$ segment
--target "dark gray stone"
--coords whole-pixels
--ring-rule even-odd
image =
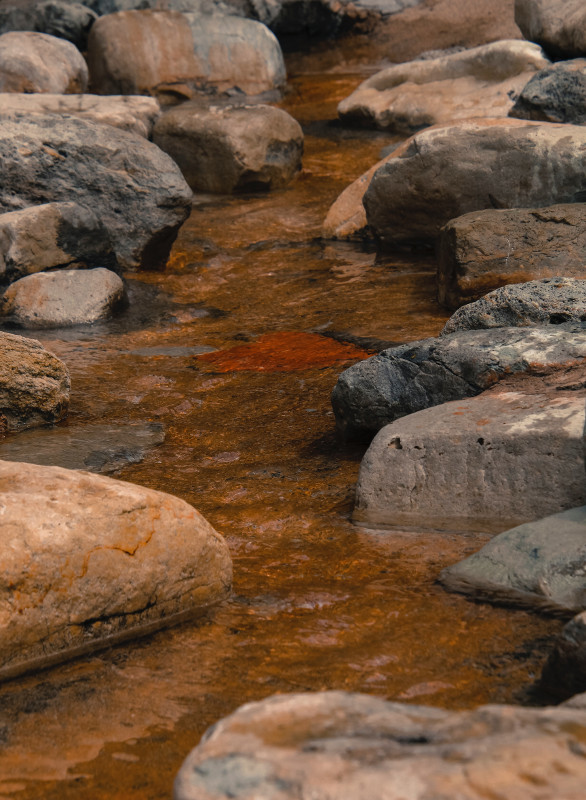
[[[542,670],[541,683],[546,689],[559,697],[567,698],[578,693],[586,691],[586,610],[578,615],[566,625],[557,639],[551,652]]]
[[[559,62],[540,71],[526,84],[509,113],[509,117],[563,123],[586,124],[586,58]]]
[[[30,1],[23,3],[11,3],[3,4],[0,8],[0,34],[12,31],[34,31],[44,33],[68,40],[77,46],[81,50],[86,50],[89,31],[97,15],[85,5],[75,2],[70,3],[63,0],[46,0],[39,2]]]

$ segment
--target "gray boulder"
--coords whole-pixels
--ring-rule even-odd
[[[567,698],[578,693],[586,691],[586,611],[583,611],[567,624],[555,641],[554,647],[543,667],[541,678],[541,684],[555,695]],[[582,525],[586,531],[586,514],[584,514]],[[583,565],[586,565],[586,551],[584,551]]]
[[[74,45],[63,39],[37,32],[13,32],[0,35],[0,92],[50,92],[59,94],[84,92],[87,88],[88,80],[88,69],[82,55]]]
[[[586,7],[583,0],[515,0],[515,20],[526,39],[538,43],[554,56],[565,58],[586,55]]]
[[[38,2],[31,0],[24,2],[14,2],[10,0],[0,6],[0,34],[15,31],[36,31],[68,40],[82,51],[86,49],[89,30],[98,16],[85,5],[75,2],[66,2],[66,0],[42,0]]]
[[[566,614],[586,609],[586,507],[582,506],[513,528],[495,537],[479,551],[461,562],[442,571],[440,580],[446,589],[468,595],[474,599],[513,605],[556,613]]]
[[[509,112],[509,117],[563,123],[586,125],[586,59],[577,59],[558,63],[540,71],[530,79],[519,95],[515,103]]]
[[[108,231],[120,265],[126,268],[155,267],[165,263],[178,229],[190,213],[192,193],[174,162],[156,146],[140,137],[114,128],[73,117],[64,118],[54,115],[31,114],[26,116],[16,113],[0,118],[0,211],[11,211],[35,204],[71,200],[91,208]]]
[[[164,3],[159,0],[86,0],[85,4],[100,17],[124,11],[139,10],[169,10],[190,13],[200,13],[211,14],[215,13],[240,15],[244,12],[239,10],[237,4],[223,2],[223,0],[164,0]]]

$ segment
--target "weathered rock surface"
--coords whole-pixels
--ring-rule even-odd
[[[164,0],[164,4],[159,0],[86,0],[85,4],[99,16],[109,15],[117,12],[135,10],[170,10],[188,13],[223,14],[231,14],[240,15],[244,13],[239,7],[238,1],[226,3],[221,0]]]
[[[523,89],[509,112],[509,116],[517,118],[548,121],[557,123],[586,124],[586,59],[576,59],[557,63],[540,71],[532,77]]]
[[[354,520],[371,527],[419,527],[444,530],[481,530],[496,531],[586,503],[586,483],[584,476],[584,432],[586,393],[581,389],[562,391],[541,385],[538,379],[522,387],[515,384],[496,388],[477,397],[446,403],[402,418],[383,428],[373,440],[361,464],[356,493]]]
[[[551,612],[568,614],[586,608],[586,507],[582,506],[522,525],[497,536],[476,553],[461,562],[442,571],[440,579],[445,588],[469,595],[475,599],[509,604]],[[558,486],[554,483],[551,490],[555,492]]]
[[[332,393],[332,403],[338,428],[346,438],[368,438],[384,426],[398,418],[445,402],[475,396],[507,376],[517,373],[544,375],[576,366],[586,357],[586,327],[570,325],[542,328],[507,328],[460,331],[447,336],[433,338],[391,348],[353,365],[341,374]]]
[[[437,249],[438,265],[437,276],[439,301],[449,308],[457,308],[461,305],[476,300],[492,290],[510,283],[518,283],[540,278],[553,278],[561,275],[577,278],[586,278],[586,203],[571,203],[534,209],[489,209],[465,214],[448,222],[440,233]]]
[[[73,115],[91,121],[110,125],[147,138],[151,137],[154,124],[160,113],[160,106],[155,98],[143,96],[104,96],[88,94],[65,95],[59,94],[33,94],[7,93],[0,95],[0,107],[3,114],[23,113],[27,115],[31,113],[58,114],[62,116]]]
[[[583,201],[585,197],[586,145],[586,127],[516,120],[484,120],[480,119],[424,131],[411,138],[408,148],[397,157],[390,157],[374,174],[363,200],[369,224],[383,244],[411,241],[433,241],[448,221],[469,212],[487,208],[522,208]]]
[[[81,54],[73,44],[63,39],[37,32],[12,32],[0,35],[0,92],[37,92],[70,93],[84,92],[87,88],[88,80],[88,72],[86,64]]]
[[[586,761],[583,756],[583,738],[586,727],[585,709],[568,705],[540,709],[493,705],[469,711],[451,711],[386,701],[378,697],[340,692],[319,692],[274,696],[257,703],[248,703],[210,729],[184,762],[175,781],[173,800],[219,800],[230,796],[242,800],[291,800],[298,798],[393,800],[455,799],[484,800],[491,796],[511,800],[580,800],[586,778]]]
[[[69,402],[70,380],[67,368],[58,358],[48,351],[37,341],[6,333],[0,332],[0,413],[3,423],[11,430],[53,423],[64,417],[67,412]]]
[[[11,211],[35,204],[71,200],[90,207],[108,231],[119,262],[124,268],[155,267],[164,264],[178,229],[190,212],[192,193],[175,163],[156,146],[140,137],[112,127],[73,117],[65,118],[56,115],[24,114],[15,113],[0,118],[0,210]]]
[[[516,40],[506,40],[427,60],[418,60],[389,67],[368,78],[348,97],[338,105],[338,114],[343,121],[408,134],[434,124],[473,117],[505,117],[513,106],[512,96],[520,92],[534,73],[548,65],[549,61],[537,45]]]
[[[586,55],[586,7],[582,0],[515,0],[515,20],[526,39],[536,42],[544,47],[548,52],[558,57],[570,58],[575,56]]]
[[[550,654],[543,668],[541,682],[548,690],[559,696],[566,698],[586,690],[586,611],[583,611],[566,625],[557,639],[553,650]],[[586,551],[583,547],[583,573],[586,562]],[[582,525],[586,530],[586,514],[583,513]],[[584,604],[586,604],[586,588],[584,594]]]
[[[0,677],[6,677],[150,631],[226,597],[231,582],[231,561],[225,542],[196,510],[177,497],[105,477],[58,468],[0,461],[0,483],[3,524],[1,528],[4,578],[0,592]]]
[[[0,301],[0,313],[14,324],[29,328],[45,328],[66,327],[83,324],[89,324],[109,317],[126,305],[127,301],[123,283],[120,277],[110,270],[101,267],[88,270],[59,270],[55,272],[41,272],[24,277],[11,284],[5,292]]]
[[[511,285],[494,290],[475,302],[462,307],[452,315],[444,327],[440,335],[445,335],[461,330],[508,327],[532,327],[586,321],[586,280],[559,277]]]
[[[82,51],[86,49],[88,33],[97,16],[85,5],[65,0],[48,0],[19,2],[14,1],[5,3],[0,8],[0,34],[15,31],[35,31],[65,39],[71,42]]]
[[[40,204],[0,215],[0,283],[10,283],[27,275],[45,270],[68,267],[89,268],[100,266],[115,269],[117,264],[108,233],[102,224],[91,210],[74,202]]]
[[[303,149],[303,135],[300,125],[285,111],[265,105],[247,106],[229,106],[215,105],[208,107],[187,103],[172,109],[160,117],[154,128],[153,141],[176,161],[190,186],[195,190],[223,193],[273,189],[288,184],[300,169]]]

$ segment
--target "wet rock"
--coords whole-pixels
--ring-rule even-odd
[[[8,93],[0,95],[0,104],[3,114],[21,113],[27,115],[31,113],[56,114],[63,116],[72,115],[91,121],[110,125],[147,138],[151,137],[153,126],[160,113],[160,106],[155,98],[142,96],[103,96],[88,94],[65,95],[59,94],[32,94]]]
[[[586,507],[582,506],[513,528],[495,537],[479,551],[461,562],[442,571],[440,579],[446,589],[465,594],[475,599],[565,614],[586,608]],[[576,631],[582,626],[578,623]]]
[[[480,800],[490,797],[554,800],[580,797],[586,778],[586,762],[582,754],[586,721],[583,709],[566,706],[539,709],[497,705],[483,706],[471,711],[451,711],[386,701],[378,697],[334,691],[273,696],[260,702],[248,703],[210,729],[184,762],[175,781],[173,800],[219,800],[223,798],[291,800],[300,797],[345,800],[352,797],[373,800],[420,800],[424,798],[462,798]]]
[[[586,691],[586,611],[583,611],[567,624],[558,637],[542,671],[541,682],[549,691],[564,698]],[[582,509],[582,527],[586,530],[586,514]],[[586,549],[582,548],[582,563],[586,565]],[[583,587],[583,605],[586,605],[586,587]]]
[[[88,33],[97,16],[94,12],[85,5],[65,0],[42,0],[38,2],[31,0],[24,2],[12,2],[8,1],[0,7],[0,34],[15,31],[36,31],[68,40],[82,51],[86,49]]]
[[[450,308],[457,308],[464,303],[468,303],[501,286],[541,278],[553,278],[561,275],[577,278],[586,278],[586,203],[571,203],[533,209],[490,209],[469,213],[449,221],[441,231],[437,248],[438,264],[437,277],[439,302]]]
[[[60,270],[53,272],[41,272],[24,277],[11,284],[0,300],[0,313],[13,324],[33,329],[64,327],[91,323],[108,318],[127,304],[124,285],[120,277],[108,269],[96,268],[88,270]]]
[[[70,380],[67,368],[58,358],[48,351],[37,341],[6,333],[0,332],[0,413],[8,428],[12,430],[27,428],[53,423],[63,418],[67,412],[69,402]]]
[[[534,73],[550,63],[540,48],[531,43],[514,40],[505,40],[433,59],[419,60],[391,66],[372,76],[361,84],[351,95],[338,105],[338,114],[343,121],[408,134],[434,124],[473,117],[505,117],[513,105],[512,95],[518,94]]]
[[[527,327],[564,324],[562,323],[586,321],[586,280],[560,277],[510,285],[491,292],[475,302],[464,306],[454,313],[444,327],[440,335],[445,335],[461,330],[508,327]]]
[[[100,265],[114,270],[117,264],[108,233],[102,224],[91,210],[74,202],[40,204],[0,215],[0,283],[10,283],[27,275],[45,270],[69,267],[90,268]]]
[[[74,45],[62,39],[42,33],[30,32],[12,32],[0,35],[0,92],[22,92],[31,93],[38,92],[71,93],[83,92],[87,89],[88,79],[88,70],[82,55]]]
[[[560,62],[542,70],[532,77],[523,89],[509,113],[511,117],[560,123],[586,124],[586,59],[577,59],[569,61]]]
[[[0,461],[0,484],[3,519],[1,530],[5,580],[0,593],[1,634],[0,677],[8,677],[149,632],[225,598],[231,585],[231,560],[224,540],[193,507],[176,497],[106,477],[66,469]]]
[[[64,118],[54,115],[25,115],[14,113],[0,118],[0,210],[11,211],[38,203],[73,200],[91,208],[108,231],[120,265],[126,268],[155,267],[165,262],[178,229],[190,212],[192,194],[175,163],[155,145],[138,136],[107,126],[72,117]]]
[[[557,57],[570,58],[586,54],[586,7],[582,0],[515,0],[515,21],[526,38],[541,45],[549,52]]]
[[[450,401],[474,396],[511,374],[547,374],[574,367],[586,357],[586,331],[582,324],[529,329],[509,328],[459,331],[443,337],[428,339],[388,349],[349,368],[341,374],[332,393],[332,403],[338,428],[345,437],[367,439],[384,426],[403,416]]]
[[[377,163],[370,169],[351,184],[342,192],[330,208],[322,226],[322,237],[328,239],[360,239],[368,236],[368,226],[365,211],[362,200],[373,176],[386,160],[385,158]]]
[[[263,105],[237,107],[217,105],[203,108],[195,104],[184,104],[165,113],[156,123],[153,136],[154,142],[177,162],[190,186],[199,191],[226,193],[280,188],[290,182],[300,169],[303,149],[303,135],[300,125],[289,115],[280,109]]]
[[[448,221],[469,212],[489,208],[523,208],[584,201],[584,172],[586,168],[586,127],[516,120],[484,120],[480,119],[427,130],[415,135],[399,157],[390,157],[375,173],[364,196],[367,221],[384,245],[408,241],[432,242]]]

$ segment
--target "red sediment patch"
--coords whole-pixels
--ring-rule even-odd
[[[198,360],[210,363],[220,372],[243,371],[270,372],[288,372],[309,369],[318,369],[345,362],[365,359],[370,355],[367,351],[349,344],[344,344],[318,334],[295,332],[278,332],[261,335],[255,342],[197,356]]]

